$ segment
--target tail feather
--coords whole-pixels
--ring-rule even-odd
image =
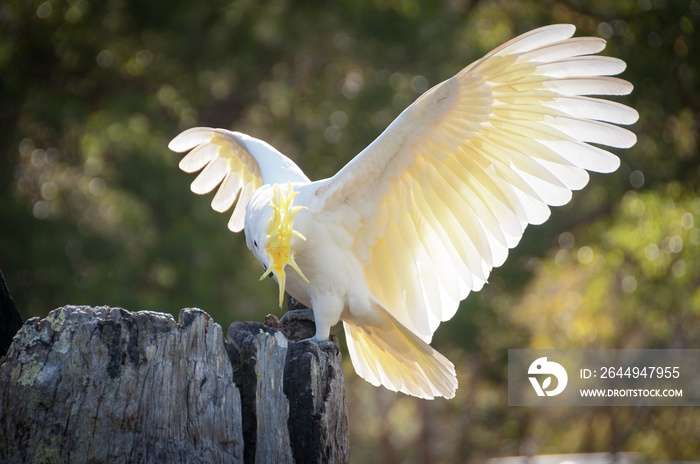
[[[458,382],[454,366],[449,360],[392,317],[382,309],[383,321],[379,324],[365,324],[354,321],[343,320],[348,348],[353,365],[358,374],[370,383],[376,386],[382,385],[388,389],[427,399],[438,397],[454,398]]]

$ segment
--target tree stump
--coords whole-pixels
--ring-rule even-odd
[[[339,350],[336,345],[289,341],[281,330],[252,322],[236,322],[230,326],[225,340],[220,326],[198,308],[181,310],[178,323],[168,314],[144,311],[133,313],[119,308],[67,306],[52,311],[46,319],[33,318],[27,321],[16,336],[5,358],[0,359],[0,462],[83,463],[91,462],[130,463],[186,463],[348,462],[348,422]]]

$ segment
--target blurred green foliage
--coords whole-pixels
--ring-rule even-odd
[[[294,159],[313,180],[332,175],[383,130],[389,122],[421,93],[516,34],[548,23],[575,23],[579,35],[603,36],[609,43],[606,53],[628,61],[625,77],[636,85],[634,95],[619,100],[640,110],[637,146],[620,154],[623,166],[613,175],[593,175],[590,185],[542,226],[532,228],[482,292],[469,296],[456,316],[436,333],[435,345],[456,363],[461,385],[455,400],[426,402],[375,389],[347,370],[354,462],[477,462],[489,457],[539,453],[638,451],[654,460],[688,460],[700,456],[700,413],[694,408],[508,408],[506,366],[507,348],[700,348],[700,172],[698,168],[700,11],[699,0],[488,1],[484,0],[236,1],[213,0],[203,3],[155,0],[7,0],[0,5],[0,136],[0,267],[24,317],[41,316],[63,304],[109,305],[177,313],[181,307],[200,306],[224,326],[236,319],[257,319],[277,310],[274,281],[257,282],[262,269],[245,247],[243,238],[226,230],[227,217],[209,210],[209,199],[193,196],[187,187],[192,178],[176,169],[179,156],[166,150],[169,139],[191,126],[226,127],[263,138]]]

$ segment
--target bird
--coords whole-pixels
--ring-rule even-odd
[[[244,231],[246,243],[265,269],[263,277],[270,275],[278,282],[280,308],[285,292],[312,310],[316,326],[315,342],[327,342],[331,328],[342,320],[349,355],[356,373],[373,385],[425,399],[454,398],[458,384],[454,364],[430,345],[437,326],[453,317],[463,299],[484,286],[492,269],[503,264],[510,249],[516,246],[528,224],[541,224],[550,216],[550,206],[562,206],[590,180],[588,172],[611,173],[621,165],[618,156],[601,147],[630,148],[636,143],[636,134],[624,127],[638,121],[638,111],[621,103],[598,97],[630,95],[633,84],[616,76],[626,69],[624,60],[599,54],[607,44],[602,37],[574,37],[576,27],[566,23],[536,28],[504,43],[450,78],[425,91],[370,144],[330,178],[311,181],[293,161],[266,142],[241,132],[202,127],[187,129],[170,142],[169,149],[185,154],[178,166],[187,173],[201,171],[190,186],[195,194],[206,194],[218,187],[210,206],[219,213],[233,209],[228,227],[232,232]]]

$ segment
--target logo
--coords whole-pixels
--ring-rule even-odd
[[[530,366],[528,370],[529,379],[538,396],[555,396],[561,393],[566,387],[568,380],[568,376],[566,370],[559,364],[555,362],[547,360],[547,356],[535,360]],[[557,379],[557,384],[555,389],[548,390],[552,382],[552,376]],[[538,380],[538,376],[547,375],[543,380],[541,386]]]

